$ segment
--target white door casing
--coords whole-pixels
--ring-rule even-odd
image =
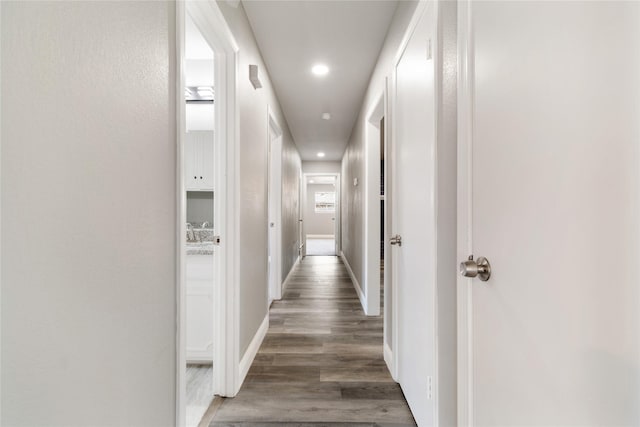
[[[488,282],[460,277],[458,282],[459,340],[459,425],[640,425],[640,300],[637,271],[640,254],[640,44],[640,2],[461,2],[459,10],[460,76],[459,91],[459,262],[470,254],[488,257],[493,272]]]
[[[435,192],[436,160],[435,156],[436,136],[436,83],[434,55],[427,56],[428,43],[435,47],[437,12],[437,3],[420,4],[414,18],[414,29],[396,63],[393,79],[392,136],[390,143],[392,147],[391,166],[393,173],[392,188],[393,198],[390,206],[392,218],[391,235],[399,234],[402,238],[402,245],[391,248],[393,281],[397,296],[398,350],[394,357],[398,359],[398,379],[415,419],[420,426],[435,425],[435,405],[436,387],[435,380],[436,348],[435,323],[436,237]]]

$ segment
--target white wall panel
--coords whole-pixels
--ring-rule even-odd
[[[170,2],[2,2],[2,144],[1,148],[2,248],[1,269],[2,291],[2,426],[69,426],[104,425],[169,426],[175,423],[176,188],[175,5]]]

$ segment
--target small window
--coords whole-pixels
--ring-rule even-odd
[[[335,192],[315,192],[315,213],[335,213]]]

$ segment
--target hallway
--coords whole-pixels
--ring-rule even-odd
[[[294,271],[281,301],[274,301],[270,311],[270,329],[240,391],[235,398],[225,400],[215,415],[212,427],[283,425],[290,423],[303,426],[340,424],[364,426],[384,425],[405,426],[415,425],[399,386],[393,381],[383,360],[382,347],[383,318],[365,316],[346,269],[338,257],[306,257]]]

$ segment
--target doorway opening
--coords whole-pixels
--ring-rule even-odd
[[[366,313],[370,315],[383,315],[383,339],[384,359],[393,378],[397,379],[397,371],[394,357],[397,340],[397,326],[395,305],[397,301],[392,279],[392,255],[389,232],[391,219],[390,200],[391,176],[389,159],[391,155],[387,135],[389,134],[386,110],[387,90],[381,92],[373,103],[367,116],[366,139],[366,184],[365,243],[365,269],[366,273],[365,286],[365,297],[362,303]]]
[[[268,126],[269,130],[268,137],[268,228],[268,264],[269,296],[268,307],[274,300],[278,300],[282,298],[282,264],[281,260],[282,246],[282,226],[281,228],[282,207],[282,130],[269,108],[268,115]]]
[[[380,178],[379,182],[380,194],[380,208],[379,212],[380,218],[380,313],[385,314],[384,302],[385,282],[384,278],[385,266],[385,203],[385,132],[385,120],[383,116],[380,120],[379,144],[380,162]]]
[[[319,174],[304,174],[303,219],[304,256],[337,256],[339,252],[339,174]]]
[[[177,192],[177,253],[176,364],[176,426],[195,426],[207,422],[215,395],[234,396],[239,388],[238,324],[236,267],[238,256],[237,250],[236,207],[234,199],[237,170],[234,161],[237,134],[237,109],[235,101],[237,45],[220,10],[215,2],[188,1],[177,3],[177,35],[176,68],[178,75],[176,89],[178,130]]]
[[[186,191],[186,353],[186,427],[194,427],[198,425],[214,397],[213,380],[213,350],[214,320],[213,316],[214,272],[214,236],[217,232],[214,219],[214,134],[215,130],[214,95],[214,53],[189,15],[185,16],[185,54],[183,66],[185,82],[185,117],[184,176]]]
[[[383,316],[383,351],[385,361],[393,378],[397,379],[396,366],[393,361],[394,348],[397,341],[397,333],[395,327],[397,323],[394,317],[394,309],[393,284],[391,272],[392,267],[389,234],[390,217],[391,211],[389,197],[390,184],[391,178],[387,172],[390,165],[387,160],[388,144],[384,115],[379,121],[380,171],[380,207],[379,211],[380,221],[380,312]]]
[[[384,245],[383,220],[384,196],[382,191],[383,181],[383,157],[381,153],[384,148],[385,133],[384,128],[385,100],[384,93],[381,93],[373,103],[367,116],[365,156],[365,188],[363,193],[364,203],[364,222],[363,226],[364,246],[364,264],[363,294],[361,300],[365,314],[372,316],[377,316],[381,314],[382,297],[384,291],[380,289],[384,284],[382,273],[382,250]],[[383,252],[388,253],[388,249]]]

